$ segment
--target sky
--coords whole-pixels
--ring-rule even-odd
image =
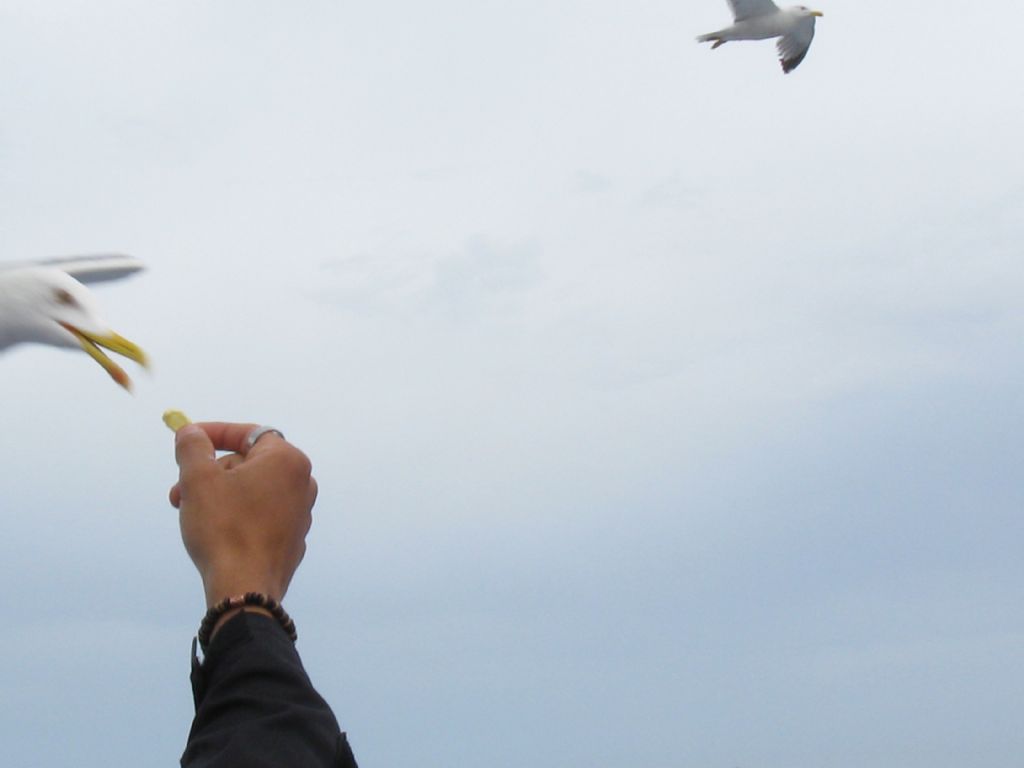
[[[1019,763],[1024,585],[1021,464],[1024,195],[1021,6],[1001,0],[946,14],[919,0],[890,4],[820,0],[816,39],[804,64],[784,77],[770,42],[729,44],[713,52],[693,39],[730,23],[721,0],[344,2],[19,0],[0,3],[0,259],[114,251],[142,258],[146,273],[96,289],[110,323],[153,357],[153,374],[133,370],[135,395],[124,394],[84,354],[26,345],[1,355],[0,538],[3,681],[0,733],[8,765],[163,766],[178,760],[190,725],[189,644],[206,606],[165,494],[177,475],[161,412],[175,406],[197,418],[274,424],[311,457],[320,489],[306,558],[284,602],[298,625],[300,654],[365,767],[936,768]]]

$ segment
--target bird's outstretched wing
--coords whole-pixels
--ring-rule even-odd
[[[145,269],[143,263],[133,257],[117,254],[94,254],[69,257],[59,257],[30,261],[0,263],[0,271],[28,267],[48,267],[61,270],[83,283],[95,283],[119,279]]]
[[[771,0],[728,0],[736,22],[763,15],[777,12],[779,10],[777,5]]]
[[[784,73],[789,73],[803,61],[807,54],[815,33],[815,17],[802,19],[790,32],[779,39],[777,45],[781,63]]]

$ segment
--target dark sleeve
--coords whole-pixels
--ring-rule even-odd
[[[230,619],[217,631],[201,666],[193,653],[192,683],[196,713],[181,762],[182,768],[279,768],[283,766],[298,768],[357,768],[352,752],[328,705],[313,688],[292,642],[276,620],[258,613],[243,611]]]

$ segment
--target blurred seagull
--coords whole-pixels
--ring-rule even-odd
[[[147,358],[139,347],[116,333],[100,318],[94,296],[83,284],[119,279],[144,269],[142,263],[131,257],[119,255],[93,255],[28,262],[0,263],[0,351],[23,342],[41,343],[61,347],[82,349],[106,370],[109,375],[123,388],[131,390],[131,381],[125,371],[103,352],[104,348],[147,367]]]
[[[781,9],[771,0],[728,0],[736,22],[731,26],[715,32],[701,35],[697,38],[698,43],[714,41],[713,50],[727,42],[739,40],[758,40],[779,37],[777,45],[784,73],[789,73],[799,65],[806,56],[814,35],[816,18],[824,15],[820,12],[811,10],[804,6],[794,6]]]

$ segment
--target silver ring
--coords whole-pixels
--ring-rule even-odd
[[[258,441],[262,437],[269,433],[275,434],[282,439],[286,439],[283,433],[279,430],[270,426],[260,426],[253,429],[249,434],[246,440],[246,452],[250,451]]]

